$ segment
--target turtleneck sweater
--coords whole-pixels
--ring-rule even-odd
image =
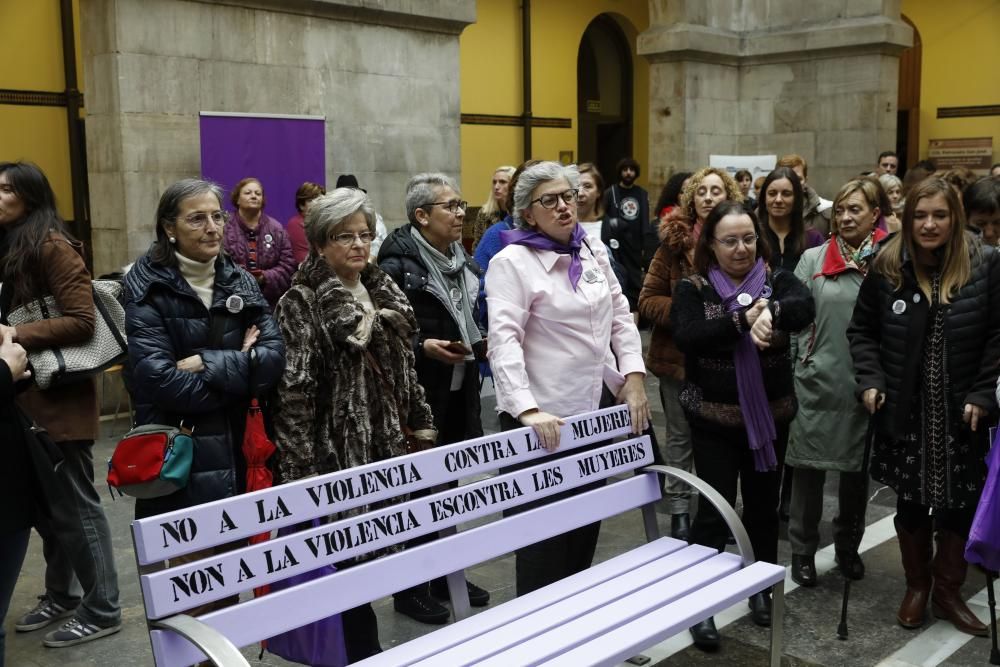
[[[178,266],[181,274],[207,308],[211,308],[215,275],[215,259],[205,262],[200,262],[186,257],[177,251],[175,255],[178,261]]]

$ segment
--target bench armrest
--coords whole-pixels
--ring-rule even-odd
[[[742,521],[730,504],[710,485],[703,480],[688,472],[674,467],[659,465],[650,465],[641,469],[645,471],[650,471],[666,475],[680,480],[697,490],[702,498],[707,498],[720,514],[734,536],[737,548],[743,561],[744,567],[756,561],[751,543]]]
[[[236,646],[231,643],[225,636],[213,628],[186,614],[179,614],[162,620],[150,621],[150,627],[158,629],[165,629],[173,632],[188,640],[204,653],[206,657],[219,667],[250,667],[249,663]]]

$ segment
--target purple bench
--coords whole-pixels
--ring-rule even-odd
[[[434,493],[265,542],[140,576],[154,659],[158,667],[189,665],[207,659],[226,667],[248,665],[239,648],[439,576],[446,576],[457,622],[356,664],[367,667],[413,665],[612,665],[755,593],[774,586],[771,662],[776,667],[781,655],[784,567],[754,562],[746,532],[734,511],[706,484],[682,471],[652,465],[653,454],[648,437],[630,438],[597,448],[583,447],[629,434],[628,408],[619,406],[569,418],[562,432],[562,457],[550,458],[526,427],[133,522],[133,538],[140,567],[213,546],[231,543],[259,533],[301,523],[431,487]],[[547,587],[471,616],[463,569],[568,530],[636,508],[642,512],[647,544]],[[653,504],[662,497],[660,472],[684,479],[721,510],[736,538],[740,557],[659,536]],[[188,609],[432,532],[440,534],[439,540],[358,565],[316,580],[194,618],[184,613]],[[506,518],[500,512],[601,479],[604,485]],[[527,467],[449,488],[445,484],[514,465]],[[491,516],[493,521],[459,531],[458,525]]]

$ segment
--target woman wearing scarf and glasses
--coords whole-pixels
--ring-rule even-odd
[[[792,341],[795,390],[800,409],[791,425],[786,463],[794,466],[789,534],[792,551],[791,579],[807,588],[818,584],[814,560],[819,541],[819,524],[823,509],[823,490],[827,471],[838,471],[839,507],[832,526],[836,561],[844,575],[858,581],[866,571],[857,550],[864,532],[867,497],[867,472],[861,469],[868,416],[854,396],[852,384],[846,381],[852,363],[846,330],[852,316],[860,285],[874,256],[874,247],[887,233],[876,226],[881,213],[879,185],[872,179],[863,178],[847,182],[833,200],[832,237],[824,245],[803,252],[794,275],[808,287],[815,301],[816,318],[813,324],[799,333]]]
[[[491,260],[485,284],[490,315],[489,358],[494,374],[501,427],[508,429],[533,425],[544,448],[556,451],[563,418],[619,403],[629,404],[634,433],[647,429],[650,413],[643,383],[645,374],[639,334],[603,244],[587,237],[577,218],[578,169],[554,162],[541,162],[522,171],[514,191],[515,230],[503,232],[506,247]],[[516,595],[522,595],[590,567],[601,524],[595,523],[516,551]]]
[[[788,336],[808,326],[814,318],[814,303],[807,289],[789,270],[768,271],[769,249],[761,240],[757,219],[737,201],[725,201],[713,208],[702,229],[694,253],[694,273],[678,283],[673,295],[671,322],[675,343],[685,355],[685,379],[679,398],[690,424],[695,466],[700,477],[713,486],[733,506],[739,482],[744,508],[742,517],[757,560],[777,562],[779,469],[787,441],[789,424],[796,411]],[[700,505],[691,528],[690,541],[723,551],[728,533],[727,524],[710,504]],[[705,649],[717,648],[720,638],[711,618],[690,628],[696,645]],[[771,624],[771,599],[765,591],[749,598],[753,622],[764,627]]]
[[[482,436],[477,358],[484,359],[485,341],[476,316],[480,268],[460,244],[467,205],[453,180],[443,173],[421,173],[412,177],[406,186],[405,207],[409,223],[391,232],[378,252],[379,267],[396,281],[412,305],[419,327],[419,334],[414,343],[416,373],[434,417],[439,444],[449,444]],[[447,621],[450,611],[432,598],[449,599],[444,577],[427,584],[395,594],[395,610],[421,622],[439,624]],[[471,606],[486,606],[490,593],[469,582],[468,587]],[[409,541],[406,545],[413,546],[432,540],[433,535]]]

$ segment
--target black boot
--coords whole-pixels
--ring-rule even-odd
[[[757,593],[751,596],[748,601],[748,605],[751,611],[751,619],[757,625],[763,627],[771,627],[771,603],[770,590],[765,592]]]
[[[679,540],[688,541],[690,532],[690,515],[687,513],[671,514],[671,537]]]
[[[714,619],[710,616],[709,618],[689,628],[694,644],[699,648],[706,651],[714,651],[718,649],[720,644],[720,635],[714,623]]]
[[[811,554],[805,555],[793,554],[791,565],[791,577],[799,586],[809,588],[817,586],[817,574],[814,561],[814,556]]]

